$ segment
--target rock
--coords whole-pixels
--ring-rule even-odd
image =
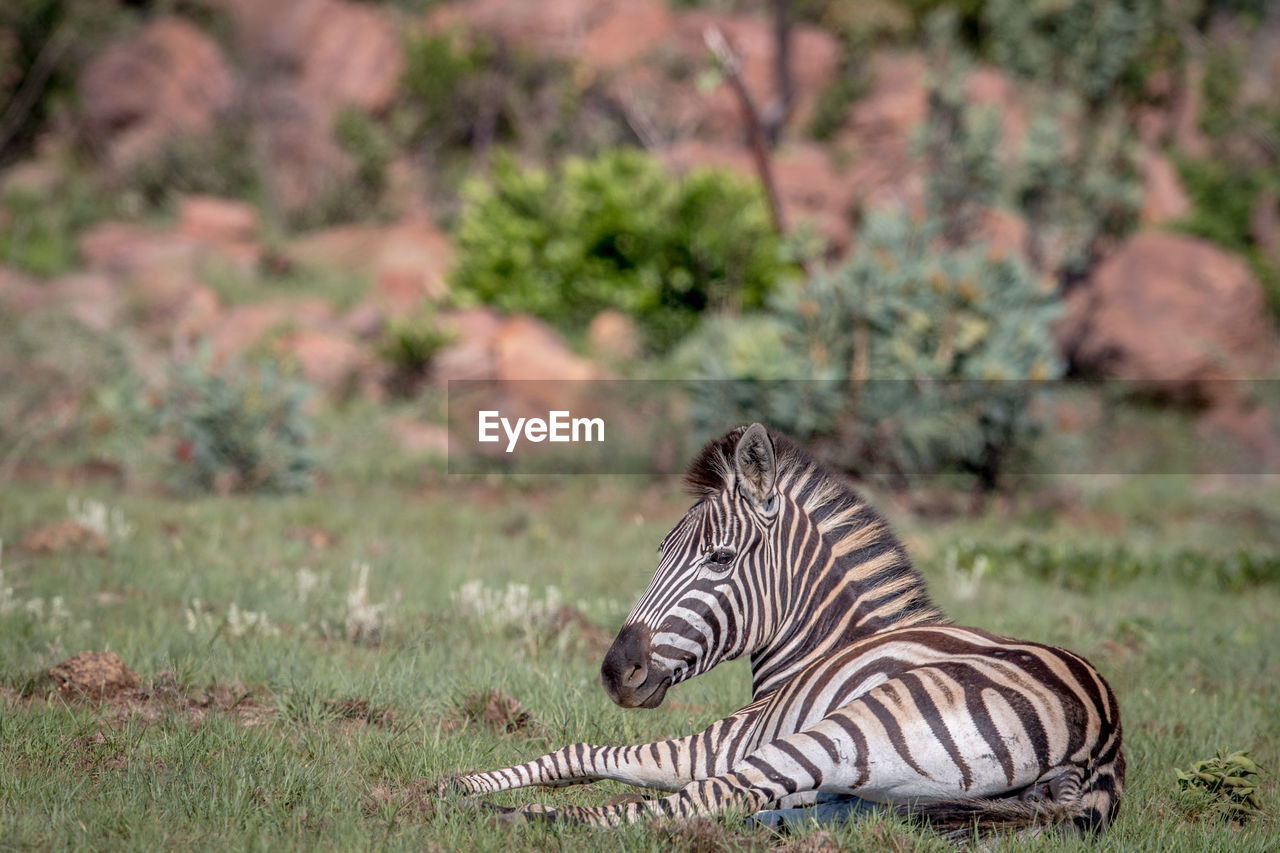
[[[21,314],[40,309],[56,301],[56,296],[53,290],[37,282],[33,277],[16,269],[0,266],[0,309],[17,314]]]
[[[447,458],[449,446],[449,434],[447,428],[439,425],[421,422],[411,418],[393,418],[388,425],[399,446],[406,452],[411,454]]]
[[[443,384],[451,380],[469,380],[492,379],[496,370],[493,341],[502,323],[502,318],[489,308],[481,307],[441,313],[441,321],[454,335],[453,342],[441,349],[431,361],[431,374],[434,381]]]
[[[182,234],[204,243],[233,245],[254,242],[257,237],[259,224],[257,210],[248,203],[207,196],[187,196],[181,199],[179,207],[179,229]]]
[[[1275,190],[1265,187],[1258,192],[1251,209],[1249,221],[1250,235],[1266,260],[1274,266],[1280,267],[1280,201]]]
[[[87,268],[127,278],[141,272],[161,270],[192,272],[199,260],[209,254],[200,243],[188,237],[152,227],[120,222],[106,221],[94,225],[82,232],[77,243],[80,259]]]
[[[305,3],[301,5],[320,8],[311,18],[300,39],[301,49],[300,85],[303,92],[331,112],[346,106],[352,106],[368,113],[384,113],[394,100],[404,67],[403,39],[385,12],[364,3],[331,1],[319,4]]]
[[[223,322],[221,301],[216,293],[210,287],[198,283],[187,293],[185,301],[180,307],[173,327],[175,340],[189,343],[207,338],[213,335]]]
[[[327,328],[332,322],[332,308],[322,299],[289,300],[275,299],[256,303],[237,305],[226,310],[216,329],[209,338],[214,359],[221,361],[231,358],[243,357],[256,347],[265,343],[272,334],[282,334],[291,329],[300,328]]]
[[[373,287],[374,296],[393,313],[408,313],[427,301],[436,302],[443,300],[447,292],[446,277],[452,261],[452,248],[447,236],[429,222],[402,223],[387,232],[374,258]]]
[[[1191,205],[1175,168],[1167,157],[1155,151],[1146,150],[1141,155],[1139,165],[1143,182],[1140,220],[1143,224],[1152,225],[1179,219],[1190,213]]]
[[[95,148],[105,152],[107,160],[118,169],[126,168],[154,154],[173,138],[185,134],[203,134],[215,130],[220,115],[232,105],[236,91],[236,82],[219,46],[195,26],[181,18],[164,16],[152,21],[136,33],[112,45],[88,63],[80,77],[78,91],[83,131]]]
[[[87,550],[97,553],[104,553],[107,547],[107,542],[103,534],[73,519],[65,519],[42,525],[28,532],[19,543],[20,549],[35,554],[49,554],[58,553],[68,550]]]
[[[366,349],[341,333],[311,329],[302,329],[289,334],[280,341],[280,349],[296,362],[303,377],[333,396],[343,396],[356,389],[372,368],[372,361]]]
[[[57,295],[57,302],[80,323],[91,331],[104,332],[115,327],[123,311],[123,303],[121,289],[116,281],[104,274],[91,272],[72,273],[47,282],[46,286]]]
[[[628,2],[610,4],[599,21],[584,37],[581,55],[584,62],[590,67],[599,71],[610,72],[629,64],[670,42],[676,27],[676,18],[665,0],[628,0]]]
[[[1275,471],[1274,465],[1280,460],[1280,435],[1266,407],[1238,399],[1212,408],[1201,417],[1197,425],[1202,445],[1219,442],[1223,437],[1235,446],[1230,448],[1216,448],[1219,452],[1212,457],[1228,469],[1222,473],[1250,474]]]
[[[579,380],[600,378],[600,372],[594,364],[572,352],[559,334],[543,322],[527,315],[515,315],[505,320],[497,331],[492,344],[495,356],[495,373],[498,380]]]
[[[1027,238],[1027,226],[1024,218],[1018,214],[1003,208],[985,208],[974,239],[986,242],[990,251],[998,257],[1006,257],[1023,253]]]
[[[346,273],[367,274],[372,273],[372,263],[380,250],[385,237],[383,229],[374,226],[354,224],[345,224],[312,231],[295,238],[283,247],[280,253],[287,264],[307,270],[337,269]]]
[[[620,363],[630,361],[638,357],[641,352],[641,339],[639,331],[630,317],[614,309],[606,309],[599,312],[591,321],[587,330],[588,345],[592,353],[609,361]]]
[[[57,685],[59,692],[73,696],[83,696],[107,700],[122,691],[137,688],[140,682],[137,674],[128,669],[118,655],[112,652],[80,652],[49,669],[49,675]]]
[[[1188,236],[1157,232],[1141,232],[1124,243],[1089,279],[1067,296],[1067,314],[1056,330],[1064,350],[1080,369],[1103,377],[1130,380],[1159,380],[1168,397],[1208,403],[1233,402],[1236,383],[1221,380],[1274,377],[1277,366],[1277,347],[1262,289],[1243,260],[1206,241]]]
[[[300,215],[318,203],[349,179],[355,168],[349,156],[338,145],[331,134],[332,116],[327,108],[310,97],[294,82],[286,79],[273,81],[263,86],[260,98],[262,105],[260,127],[272,198],[282,212]]]

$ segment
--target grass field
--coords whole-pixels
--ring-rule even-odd
[[[690,732],[736,708],[748,697],[747,670],[732,663],[673,691],[656,712],[614,708],[596,682],[599,657],[654,568],[656,544],[686,506],[675,482],[450,480],[436,466],[396,451],[367,410],[357,408],[321,421],[322,482],[308,494],[285,498],[215,497],[180,502],[150,488],[120,489],[71,477],[15,475],[0,485],[0,848],[157,848],[542,850],[547,849],[768,849],[792,842],[816,850],[814,836],[777,840],[731,821],[676,829],[642,826],[616,830],[492,826],[482,816],[427,796],[427,781],[456,771],[504,766],[578,740],[620,744]],[[1224,589],[1219,567],[1243,553],[1265,562],[1280,550],[1280,488],[1257,480],[1091,479],[1054,484],[1068,498],[1002,501],[983,515],[931,522],[879,501],[903,534],[940,600],[958,621],[1082,651],[1109,678],[1122,704],[1129,766],[1126,800],[1113,831],[1097,841],[1051,836],[1008,849],[1273,850],[1280,848],[1275,777],[1280,755],[1280,584],[1246,579]],[[1177,790],[1172,769],[1235,747],[1248,749],[1264,769],[1258,798],[1264,814],[1241,827],[1225,823]],[[62,696],[44,672],[74,652],[113,650],[142,678],[140,688],[104,703]],[[886,818],[833,829],[834,842],[857,849],[949,849],[930,832]],[[31,531],[74,514],[103,528],[103,542],[42,551],[20,544]],[[530,801],[600,803],[625,789],[609,783],[565,790],[525,790],[494,798],[506,804]],[[1119,554],[1137,568],[1119,582],[1078,568]],[[1046,543],[1036,571],[1018,563],[1017,542]],[[1077,576],[1055,575],[1055,553]],[[1186,566],[1203,564],[1204,578],[1188,576]],[[1183,571],[1166,570],[1174,552]]]

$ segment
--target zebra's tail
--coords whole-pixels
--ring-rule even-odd
[[[1078,831],[1097,833],[1105,829],[1118,813],[1126,765],[1120,747],[1120,733],[1118,727],[1101,749],[1097,759],[1084,768],[1074,766],[1053,771],[1019,795],[1005,798],[921,803],[894,807],[902,816],[924,821],[945,837],[957,842],[992,833],[1013,833],[1023,836],[1034,836],[1054,827],[1069,826]]]

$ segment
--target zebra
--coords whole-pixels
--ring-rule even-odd
[[[954,625],[931,600],[923,580],[883,518],[850,487],[791,441],[755,422],[709,443],[693,461],[684,480],[696,501],[661,543],[658,569],[606,654],[601,669],[602,688],[618,706],[655,708],[672,687],[730,659],[750,655],[753,700],[737,712],[688,737],[618,748],[577,743],[518,766],[444,780],[439,793],[479,795],[531,785],[560,786],[608,779],[673,793],[665,796],[598,807],[526,805],[506,813],[513,820],[532,818],[607,826],[644,820],[790,809],[846,797],[919,816],[957,837],[978,827],[1038,832],[1050,824],[1100,832],[1117,816],[1125,770],[1118,703],[1109,685],[1087,661],[1070,651]]]

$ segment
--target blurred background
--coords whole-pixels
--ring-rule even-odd
[[[198,492],[304,489],[315,471],[306,436],[316,415],[362,408],[410,454],[441,457],[447,448],[440,393],[449,379],[661,378],[733,381],[693,395],[699,439],[723,424],[758,418],[811,443],[843,470],[904,485],[921,476],[964,472],[990,492],[1014,458],[1082,458],[1117,440],[1118,452],[1065,470],[1109,470],[1137,448],[1148,448],[1147,471],[1274,471],[1280,448],[1265,382],[1277,375],[1276,315],[1280,310],[1280,10],[1265,2],[1194,0],[888,0],[440,2],[330,0],[11,1],[0,14],[0,484],[21,476],[92,476]],[[1066,377],[1161,381],[1157,387],[1115,385],[1031,407],[1032,385]],[[1230,455],[1189,464],[1182,457],[1207,440]],[[920,381],[951,382],[946,394],[922,394]],[[1160,454],[1148,449],[1161,431],[1178,437]],[[866,391],[865,380],[905,380],[905,386]]]
[[[11,1],[0,16],[0,479],[91,476],[190,492],[304,489],[316,472],[307,439],[313,418],[360,408],[408,454],[437,458],[447,451],[441,393],[448,379],[732,379],[693,396],[696,439],[734,421],[760,419],[811,443],[843,470],[904,485],[914,478],[960,472],[991,492],[1013,459],[1091,458],[1062,470],[1109,470],[1143,447],[1148,471],[1274,471],[1280,450],[1266,382],[1278,373],[1275,320],[1280,307],[1280,11],[1266,2],[1050,0],[887,0],[442,2],[330,0]],[[1158,386],[1113,385],[1032,407],[1031,386],[1066,377],[1161,381]],[[1230,457],[1185,462],[1207,440]],[[921,394],[920,381],[951,382],[946,394]],[[866,392],[865,380],[906,381]]]

